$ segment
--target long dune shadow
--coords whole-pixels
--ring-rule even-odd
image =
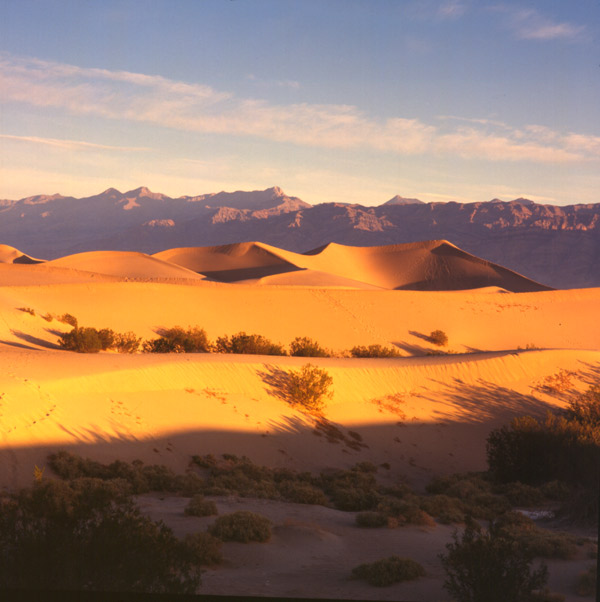
[[[15,330],[11,330],[11,333],[18,338],[27,342],[33,345],[35,345],[49,349],[60,349],[59,345],[21,331]]]

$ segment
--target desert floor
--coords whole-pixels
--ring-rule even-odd
[[[0,486],[9,490],[32,483],[34,466],[44,467],[48,453],[62,448],[103,461],[140,459],[185,471],[192,454],[244,454],[258,464],[314,471],[349,467],[362,460],[390,466],[377,471],[383,482],[405,480],[419,491],[436,475],[486,469],[485,442],[490,430],[521,414],[542,415],[600,378],[600,289],[510,293],[495,288],[452,292],[423,292],[288,285],[228,284],[192,279],[134,279],[55,267],[0,264]],[[354,515],[323,507],[233,498],[216,498],[220,513],[242,508],[260,512],[273,520],[275,534],[269,544],[224,544],[225,565],[205,573],[201,593],[406,600],[447,600],[441,588],[443,572],[437,556],[451,538],[452,526],[365,530],[354,526]],[[379,344],[397,347],[405,356],[397,359],[307,358],[200,354],[78,354],[58,349],[58,336],[71,328],[55,318],[66,312],[78,317],[80,325],[134,332],[144,338],[155,337],[158,329],[175,325],[204,327],[210,338],[242,331],[262,334],[286,345],[296,336],[308,336],[339,353],[355,345]],[[326,403],[325,416],[339,430],[336,442],[315,434],[313,419],[288,405],[272,381],[277,373],[309,362],[325,369],[333,378],[333,398]],[[352,567],[393,553],[410,556],[425,565],[427,578],[386,588],[376,588],[348,579]],[[164,519],[179,535],[206,527],[211,520],[183,516],[184,498],[149,495],[139,498],[140,506],[152,516]],[[573,561],[550,561],[550,587],[574,601],[573,585],[577,574],[593,561],[580,557]],[[449,337],[448,355],[426,355],[435,349],[426,338],[433,329],[443,329]],[[569,387],[561,393],[547,386],[562,369],[573,373]],[[364,446],[358,450],[348,444],[350,431],[360,433]]]

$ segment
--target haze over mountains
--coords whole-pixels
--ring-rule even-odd
[[[142,188],[123,193],[111,188],[98,195],[80,199],[58,195],[41,195],[15,201],[0,201],[0,242],[17,248],[28,256],[52,259],[79,252],[103,250],[139,251],[151,254],[171,248],[209,246],[257,240],[293,252],[304,252],[332,242],[351,246],[376,246],[432,240],[446,240],[467,252],[508,268],[544,284],[557,288],[574,288],[600,286],[600,272],[597,268],[597,259],[600,254],[600,204],[558,206],[537,204],[527,199],[470,203],[424,203],[418,200],[397,196],[380,206],[372,207],[342,203],[326,203],[313,206],[274,187],[262,191],[209,194],[174,198]]]

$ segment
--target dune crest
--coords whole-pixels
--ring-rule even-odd
[[[34,264],[43,263],[44,260],[36,259],[22,252],[16,248],[9,245],[0,244],[0,263],[30,264]]]

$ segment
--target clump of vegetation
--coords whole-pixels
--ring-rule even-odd
[[[341,470],[328,474],[321,474],[322,487],[330,498],[335,508],[345,511],[362,511],[375,510],[383,496],[379,493],[375,475],[371,470],[365,470],[356,465],[353,469],[345,471]]]
[[[331,353],[322,347],[315,341],[307,337],[296,337],[290,344],[290,356],[309,357],[330,357]]]
[[[54,316],[50,313],[49,312],[41,316],[44,320],[48,322],[52,322],[54,318]]]
[[[169,528],[144,516],[128,497],[113,483],[88,478],[71,481],[44,480],[9,497],[5,497],[0,505],[0,589],[71,590],[126,591],[166,593],[195,593],[200,581],[200,561],[205,551],[199,541],[194,547],[176,538]]]
[[[108,349],[112,344],[114,340],[114,334],[111,330],[107,329],[98,330],[92,327],[76,327],[70,332],[59,335],[59,344],[63,349],[83,353],[98,353],[99,351]]]
[[[392,347],[387,347],[377,344],[373,344],[368,346],[355,346],[350,351],[351,357],[362,358],[389,358],[402,357],[402,354],[396,349]]]
[[[217,515],[218,511],[215,502],[210,500],[206,500],[202,494],[196,494],[190,501],[184,510],[184,514],[190,516],[203,517]]]
[[[483,530],[474,521],[469,521],[461,537],[456,532],[453,537],[453,542],[446,545],[447,553],[439,556],[447,576],[443,586],[453,599],[477,602],[503,602],[507,600],[518,602],[525,602],[532,599],[532,593],[544,587],[548,577],[547,568],[543,565],[532,571],[533,555],[516,541],[506,536],[495,522],[491,522],[488,530]]]
[[[110,347],[121,353],[136,353],[140,346],[142,339],[138,337],[132,332],[128,332],[124,333],[115,333],[112,346]]]
[[[114,480],[119,480],[127,484],[131,492],[135,494],[145,493],[151,491],[160,491],[179,492],[185,495],[192,495],[202,492],[205,487],[204,481],[195,474],[177,475],[167,467],[159,465],[145,465],[142,461],[138,460],[128,463],[118,460],[109,464],[105,464],[78,456],[66,451],[62,450],[48,456],[48,466],[62,479],[70,480],[86,477],[109,481]]]
[[[247,334],[243,331],[233,335],[220,337],[216,341],[216,351],[220,353],[267,355],[286,355],[285,349],[279,344],[274,343],[260,334]]]
[[[356,578],[364,580],[371,585],[380,587],[389,586],[395,583],[414,580],[425,575],[425,570],[420,564],[409,558],[403,558],[393,555],[389,557],[370,563],[362,564],[352,569],[352,576]]]
[[[73,327],[73,328],[77,328],[78,324],[78,321],[76,317],[71,314],[67,313],[66,313],[56,318],[61,322],[67,324]]]
[[[33,316],[37,315],[36,314],[35,310],[33,308],[29,307],[18,307],[17,310],[27,313]]]
[[[218,538],[206,532],[200,532],[196,533],[185,535],[183,542],[190,559],[199,565],[212,567],[222,564],[223,558],[221,550],[222,546],[222,541]]]
[[[310,364],[305,364],[299,371],[295,370],[290,370],[287,372],[286,395],[292,405],[301,407],[312,412],[321,412],[327,398],[331,398],[333,393],[330,389],[333,383],[332,377],[324,370]]]
[[[176,325],[175,327],[161,331],[159,338],[150,340],[144,342],[143,347],[144,352],[151,353],[207,353],[212,350],[212,346],[207,337],[205,330],[197,327],[190,327],[186,330]]]
[[[435,345],[440,347],[448,345],[448,337],[446,333],[441,330],[435,330],[430,333],[428,338],[431,343]]]
[[[271,536],[271,523],[267,518],[261,515],[247,511],[237,511],[233,513],[220,516],[210,528],[209,533],[223,541],[234,541],[243,543],[254,542],[265,542],[269,540]]]

